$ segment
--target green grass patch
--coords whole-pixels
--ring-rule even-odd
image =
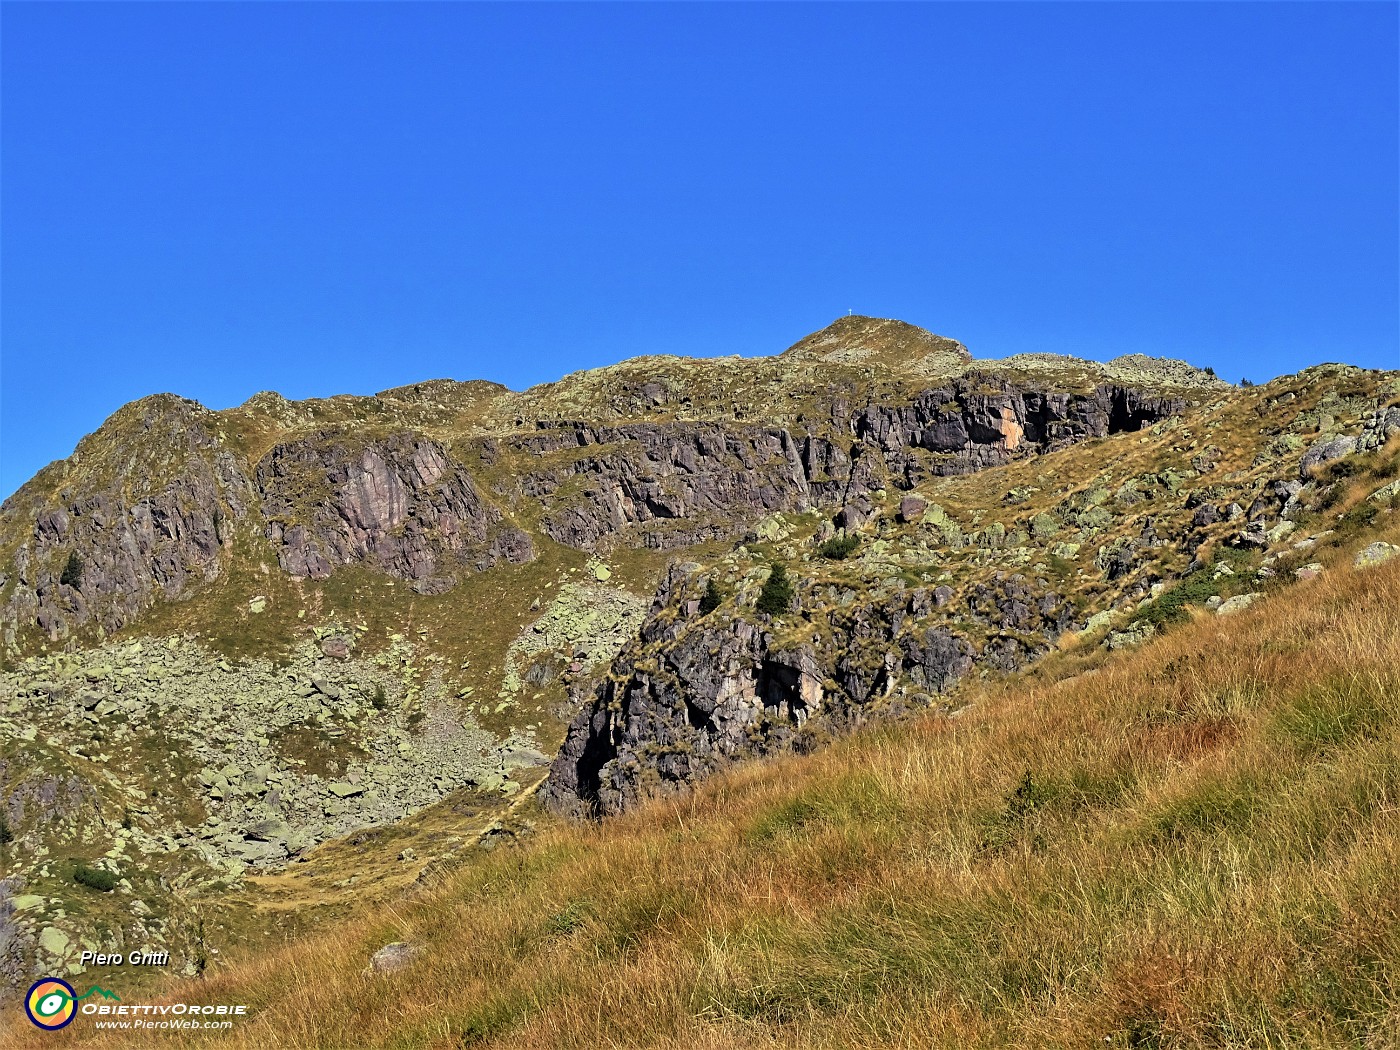
[[[1151,819],[1148,838],[1160,842],[1181,842],[1198,836],[1226,832],[1247,831],[1253,819],[1263,806],[1264,799],[1257,785],[1249,779],[1229,780],[1208,779],[1183,796],[1168,803]]]
[[[1203,605],[1208,598],[1217,595],[1226,596],[1237,585],[1235,581],[1246,579],[1244,571],[1248,566],[1250,558],[1247,553],[1227,548],[1219,552],[1221,556],[1211,565],[1190,573],[1139,610],[1132,622],[1149,624],[1160,631],[1188,620],[1188,606]],[[1214,576],[1221,564],[1231,567],[1233,575]]]
[[[1311,753],[1341,747],[1357,740],[1378,739],[1394,719],[1393,700],[1355,680],[1315,685],[1280,708],[1273,719],[1273,728],[1285,739],[1306,753]]]
[[[596,905],[590,898],[582,897],[568,902],[564,908],[550,916],[546,924],[546,931],[550,936],[563,937],[583,927],[595,913]]]
[[[477,1007],[462,1023],[456,1047],[474,1047],[492,1042],[516,1029],[529,1013],[529,1003],[526,997],[514,992],[499,996]]]
[[[801,833],[811,826],[824,820],[823,809],[818,803],[806,796],[799,796],[786,800],[763,812],[749,829],[746,837],[751,844],[762,845]]]

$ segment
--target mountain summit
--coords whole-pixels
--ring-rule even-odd
[[[894,371],[922,375],[955,375],[974,360],[963,344],[902,321],[849,314],[792,345],[781,356],[786,360],[870,366],[879,365]]]

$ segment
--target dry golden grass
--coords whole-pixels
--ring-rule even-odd
[[[1400,1024],[1400,563],[1355,573],[1345,550],[1323,577],[1277,592],[1236,617],[1200,616],[1139,651],[1111,657],[1069,645],[1035,672],[973,688],[961,713],[872,727],[815,755],[743,765],[693,792],[598,826],[552,827],[527,845],[486,855],[427,892],[284,948],[233,961],[199,982],[170,983],[170,998],[248,1003],[252,1016],[225,1034],[98,1033],[85,1017],[57,1036],[10,1027],[0,1041],[11,1047],[201,1045],[244,1047],[992,1047],[1395,1047]],[[367,976],[368,955],[389,940],[413,940],[425,953],[395,975]]]

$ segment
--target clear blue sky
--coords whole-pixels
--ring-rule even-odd
[[[8,493],[129,399],[167,389],[224,408],[268,388],[294,398],[376,390],[429,377],[489,378],[517,388],[644,352],[771,354],[847,311],[902,318],[964,341],[979,357],[1047,349],[1103,359],[1126,351],[1178,356],[1256,381],[1326,359],[1397,368],[1398,152],[1396,3],[829,5],[3,4],[3,390],[0,395],[0,493]]]

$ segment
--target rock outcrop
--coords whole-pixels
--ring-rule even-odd
[[[4,516],[31,522],[6,572],[16,580],[0,612],[12,635],[15,624],[38,625],[52,642],[67,634],[72,626],[93,623],[108,631],[124,625],[160,598],[177,599],[221,572],[220,554],[257,497],[240,463],[216,438],[217,416],[196,403],[169,395],[156,395],[123,407],[95,434],[84,440],[70,460],[50,466],[3,504]]]
[[[807,642],[782,641],[767,617],[753,623],[729,609],[701,614],[697,597],[704,585],[683,566],[672,567],[636,640],[619,657],[573,721],[542,795],[547,807],[571,815],[614,815],[643,798],[679,790],[736,760],[786,750],[804,750],[829,733],[848,731],[870,714],[926,705],[972,670],[977,654],[972,644],[936,613],[937,596],[922,588],[883,600],[818,611],[816,595],[799,596],[798,615],[827,617],[831,628]]]
[[[275,447],[260,461],[256,473],[267,537],[273,542],[282,568],[295,577],[327,578],[335,567],[363,561],[394,577],[410,580],[421,593],[441,593],[457,582],[451,568],[460,563],[478,571],[504,561],[520,563],[534,556],[529,535],[504,521],[502,512],[480,496],[470,476],[438,443],[407,432],[362,445],[344,435],[326,433]]]
[[[870,405],[854,417],[850,427],[857,438],[879,448],[892,475],[904,475],[908,484],[915,483],[920,465],[932,477],[964,474],[1005,463],[1018,456],[1052,451],[1087,438],[1137,430],[1186,410],[1185,399],[1127,387],[1100,385],[1088,394],[1019,389],[1005,379],[982,377],[956,380],[944,388],[926,391],[904,405]],[[934,455],[917,462],[902,454],[905,449],[918,449]]]
[[[776,510],[806,509],[813,500],[798,443],[786,430],[752,426],[693,423],[597,427],[585,423],[547,424],[536,434],[514,439],[513,448],[548,463],[526,473],[513,483],[517,497],[538,500],[542,507],[541,528],[552,540],[589,551],[623,530],[634,531],[642,545],[665,550],[733,534],[761,515]]]

